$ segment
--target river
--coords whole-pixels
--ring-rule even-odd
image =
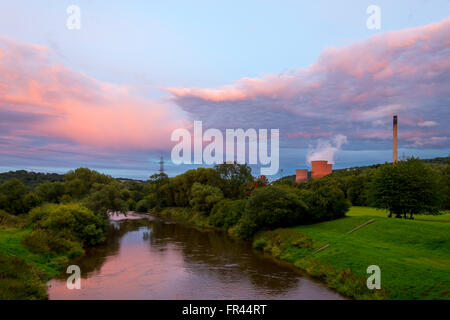
[[[136,214],[127,215],[119,214],[111,217],[110,230],[105,244],[88,250],[84,256],[72,262],[81,268],[81,289],[67,289],[66,280],[69,275],[64,273],[49,282],[48,299],[344,299],[339,295],[322,284],[311,279],[292,267],[263,256],[260,252],[253,250],[249,243],[232,239],[223,233],[215,231],[200,231],[187,223],[167,221],[151,216]]]

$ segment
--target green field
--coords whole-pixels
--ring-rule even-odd
[[[449,299],[450,279],[450,213],[439,216],[417,216],[415,220],[388,218],[385,212],[363,207],[352,207],[345,218],[317,224],[291,228],[297,235],[283,235],[286,229],[266,232],[256,238],[254,245],[264,249],[277,257],[294,263],[298,266],[323,279],[342,293],[355,298],[372,298],[363,291],[369,291],[364,286],[365,279],[369,276],[365,271],[369,265],[378,265],[381,270],[381,286],[387,293],[380,298],[401,299]],[[340,283],[333,278],[346,276],[349,272],[360,281],[356,289],[347,281]],[[348,235],[345,233],[373,218],[374,222]],[[328,248],[312,255],[313,251],[329,243]],[[301,239],[306,245],[296,243],[294,237]],[[334,274],[326,276],[327,270]],[[305,241],[312,238],[312,243]]]
[[[368,216],[379,217],[384,218],[388,216],[388,212],[383,210],[379,210],[369,207],[363,207],[353,206],[350,210],[346,215],[350,217],[363,216]],[[415,215],[413,220],[426,221],[439,221],[447,223],[450,223],[450,211],[445,211],[444,214],[438,215]]]
[[[31,232],[31,228],[19,229],[2,226],[0,226],[0,300],[9,299],[45,299],[47,296],[45,282],[57,274],[60,267],[56,259],[32,253],[21,245],[21,240]]]

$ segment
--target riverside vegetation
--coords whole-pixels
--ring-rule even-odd
[[[338,171],[326,177],[298,185],[288,177],[269,184],[265,177],[254,178],[248,165],[223,164],[210,168],[199,168],[171,178],[164,174],[153,175],[148,181],[118,180],[82,167],[61,177],[39,175],[39,183],[22,171],[18,174],[7,173],[11,178],[0,184],[0,299],[46,299],[45,282],[67,266],[69,259],[84,254],[85,249],[102,243],[105,238],[108,210],[149,212],[166,217],[188,220],[198,226],[223,230],[232,236],[251,241],[254,247],[276,258],[291,262],[311,275],[319,278],[329,286],[346,296],[361,299],[448,299],[449,279],[449,220],[448,214],[440,215],[449,205],[449,162],[427,163],[413,158],[394,164]],[[380,265],[382,272],[382,290],[368,290],[365,284],[367,266],[373,264]],[[374,223],[349,235],[345,233],[370,219],[376,219]],[[367,207],[352,207],[349,212],[350,205],[374,206],[382,210],[377,211]],[[329,249],[315,252],[328,243]],[[408,219],[394,219],[401,216]]]

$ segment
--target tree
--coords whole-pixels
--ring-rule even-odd
[[[27,193],[27,190],[25,186],[20,180],[14,178],[7,181],[0,185],[0,208],[8,212],[9,213],[17,215],[26,211],[23,202],[24,197]]]
[[[136,202],[140,205],[141,209],[147,209],[144,211],[154,208],[158,210],[164,207],[173,205],[173,200],[172,191],[169,184],[169,179],[166,173],[160,173],[158,174],[153,174],[147,183],[142,190],[143,194],[147,194],[144,198],[145,201],[140,203],[140,201]],[[138,211],[143,211],[141,210],[135,209]]]
[[[35,192],[43,201],[51,203],[58,203],[60,198],[65,192],[65,187],[63,183],[59,182],[45,182],[36,187]]]
[[[237,224],[239,221],[245,208],[245,200],[241,199],[237,200],[223,199],[214,206],[209,217],[208,222],[211,226],[222,228],[226,230],[231,227]]]
[[[442,208],[446,209],[450,209],[450,163],[447,163],[444,167],[442,171],[441,180],[441,186],[442,190],[441,191],[443,195],[442,200]]]
[[[254,179],[251,173],[251,168],[246,164],[239,164],[236,162],[232,163],[227,163],[219,164],[214,166],[214,170],[219,174],[222,180],[222,184],[221,188],[225,196],[225,197],[235,199],[241,198],[247,196],[247,192],[245,192],[248,187],[249,183],[253,182]]]
[[[38,206],[41,204],[42,200],[33,192],[28,192],[30,193],[27,193],[23,200],[23,203],[25,211],[27,212],[33,208]]]
[[[295,193],[278,186],[269,186],[256,189],[252,192],[251,196],[247,199],[242,217],[236,227],[236,233],[243,238],[248,239],[252,237],[257,231],[267,229],[272,229],[280,227],[287,227],[297,225],[308,220],[308,214],[306,206]]]
[[[367,205],[367,186],[369,179],[368,175],[364,174],[349,176],[347,179],[348,183],[347,194],[347,199],[350,201],[352,205],[358,206],[362,206]]]
[[[301,190],[300,195],[301,199],[305,202],[308,208],[309,216],[309,222],[314,222],[331,220],[343,217],[350,207],[349,201],[345,199],[344,192],[335,185],[321,185],[313,190],[306,190],[308,189]]]
[[[127,205],[125,201],[122,197],[121,186],[118,182],[115,182],[107,184],[94,184],[91,190],[91,194],[83,200],[83,204],[97,214],[106,214],[107,210],[118,211],[122,211],[122,212],[127,210]]]
[[[140,212],[148,212],[149,208],[150,207],[148,202],[147,199],[143,199],[137,202],[135,207],[135,211]]]
[[[204,185],[197,182],[195,182],[192,187],[190,203],[194,210],[201,213],[205,215],[209,215],[211,210],[214,206],[218,202],[223,199],[223,195],[222,191],[218,188],[213,186],[208,185]]]
[[[405,161],[401,161],[395,164],[386,164],[380,167],[376,172],[370,185],[369,191],[372,203],[375,207],[390,211],[389,218],[394,214],[399,218],[404,217],[408,214],[412,220],[414,214],[439,214],[440,199],[439,180],[436,172],[417,158],[410,158]]]
[[[167,198],[168,202],[176,206],[183,207],[189,206],[189,202],[191,198],[192,187],[196,182],[204,185],[208,185],[218,187],[222,190],[224,190],[220,187],[224,184],[220,176],[214,169],[208,168],[199,168],[195,170],[189,170],[182,174],[170,179],[167,185],[162,185],[161,189],[166,186],[164,189],[164,194]]]
[[[79,168],[73,171],[69,171],[65,176],[65,185],[66,191],[72,198],[76,199],[80,199],[86,196],[90,193],[92,187],[96,184],[101,184],[105,185],[116,181],[115,179],[107,175],[102,174],[96,171],[85,168]]]

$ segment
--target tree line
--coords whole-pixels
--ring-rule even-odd
[[[389,210],[389,216],[413,218],[414,214],[438,214],[444,210],[450,209],[450,157],[422,160],[412,157],[394,164],[390,163],[371,166],[337,170],[319,180],[313,180],[297,185],[301,188],[311,189],[316,184],[334,185],[344,193],[345,197],[353,206],[368,206]],[[287,177],[277,183],[295,184],[292,177]]]
[[[205,225],[225,229],[239,237],[250,238],[258,231],[335,219],[344,216],[350,205],[371,206],[387,210],[390,216],[412,218],[416,214],[437,214],[450,207],[449,191],[450,163],[435,162],[427,163],[414,158],[396,163],[336,171],[325,177],[298,184],[289,179],[281,179],[270,184],[265,177],[253,178],[249,165],[230,163],[220,164],[210,168],[198,168],[170,178],[165,173],[152,175],[147,181],[119,180],[86,168],[80,168],[69,172],[54,181],[45,181],[56,176],[38,176],[43,182],[33,187],[15,177],[0,184],[0,208],[2,216],[28,214],[36,230],[34,243],[45,242],[44,235],[60,229],[61,238],[71,239],[64,232],[70,231],[75,242],[81,243],[80,248],[101,242],[104,237],[107,210],[118,211],[159,212],[167,208],[187,208],[191,214],[191,218],[201,219]],[[78,219],[78,215],[88,217],[86,226]],[[21,170],[16,176],[27,176]],[[76,247],[73,252],[81,252]]]

